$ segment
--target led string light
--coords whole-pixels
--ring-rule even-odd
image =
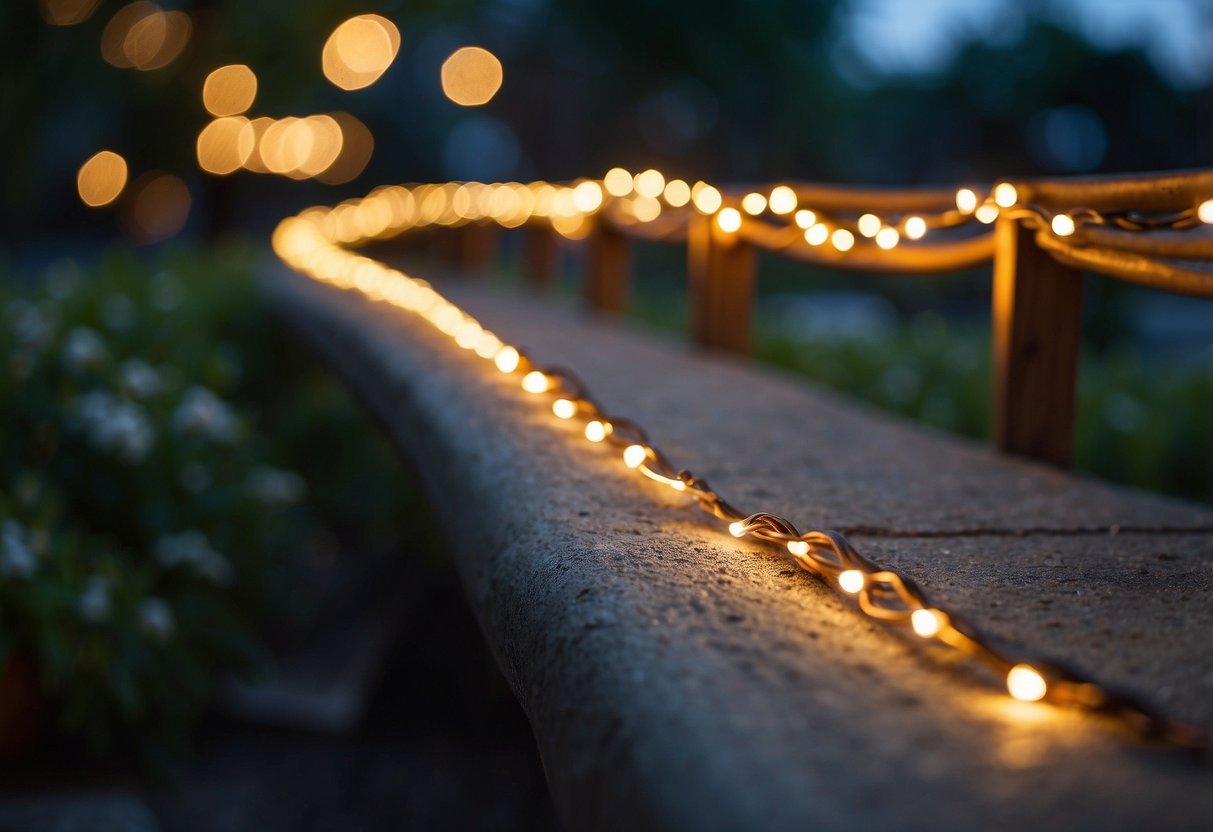
[[[453,183],[380,188],[362,200],[351,200],[330,209],[314,208],[281,222],[273,236],[273,249],[288,266],[317,280],[417,314],[465,349],[492,363],[501,374],[517,378],[521,391],[544,400],[556,419],[581,421],[586,441],[615,448],[627,468],[695,500],[700,509],[727,524],[730,534],[778,546],[791,560],[855,603],[865,616],[913,633],[920,642],[952,647],[1002,679],[1010,696],[1021,701],[1049,701],[1112,715],[1137,732],[1191,748],[1213,750],[1213,739],[1208,731],[1167,718],[1131,696],[1101,685],[1057,663],[1001,648],[967,622],[934,602],[913,580],[860,554],[838,531],[799,531],[790,521],[768,512],[746,513],[734,507],[693,472],[675,467],[637,423],[604,410],[570,371],[538,364],[519,348],[507,343],[423,281],[342,247],[429,226],[456,226],[490,219],[508,228],[540,220],[568,238],[584,236],[591,214],[629,203],[637,222],[636,200],[664,200],[670,184],[655,170],[633,176],[616,167],[601,180],[583,180],[570,185]],[[1032,211],[1043,224],[1047,215],[1018,205],[1018,195],[1000,183],[983,202],[969,188],[958,191],[956,211],[912,214],[899,221],[864,211],[853,227],[828,227],[829,242],[840,251],[899,227],[909,239],[919,238],[930,228],[958,224],[987,204],[1003,211]],[[799,206],[795,193],[776,188],[762,199],[739,211],[717,187],[699,181],[689,188],[688,211],[709,215],[725,233],[738,230],[743,211],[753,216],[770,211],[799,232],[823,226],[820,212]],[[1213,217],[1213,206],[1207,200],[1181,219]],[[682,200],[681,188],[674,188],[675,201]]]

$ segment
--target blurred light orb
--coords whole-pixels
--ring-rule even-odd
[[[157,5],[147,0],[135,0],[116,11],[103,30],[101,41],[102,57],[113,66],[148,71],[163,68],[177,58],[184,49],[193,30],[188,14],[179,11],[165,12]]]
[[[876,234],[874,238],[876,244],[883,250],[890,250],[898,245],[900,238],[899,232],[894,228],[886,226],[880,229]]]
[[[806,242],[813,246],[819,246],[825,243],[830,236],[830,231],[827,225],[823,223],[819,223],[813,225],[806,230],[804,235]]]
[[[633,189],[633,176],[626,169],[615,167],[607,171],[603,178],[603,184],[608,194],[615,197],[623,197],[629,195]]]
[[[391,65],[399,52],[401,40],[399,29],[388,19],[376,14],[363,14],[348,19],[337,26],[326,41],[322,51],[322,70],[326,78],[338,88],[348,91],[363,89],[378,80]]]
[[[1197,209],[1197,216],[1200,221],[1206,224],[1213,224],[1213,199],[1208,199],[1201,203]]]
[[[960,188],[956,194],[956,204],[959,211],[966,214],[972,213],[976,209],[978,201],[976,193],[972,189],[966,188]]]
[[[841,252],[849,251],[854,246],[855,240],[854,236],[849,230],[840,228],[834,231],[830,237],[831,242],[835,249]]]
[[[735,233],[740,229],[742,222],[741,214],[734,208],[729,207],[722,210],[717,214],[717,223],[720,229],[728,233]]]
[[[639,195],[633,200],[632,207],[633,214],[638,221],[644,223],[650,222],[657,219],[661,212],[661,203],[656,197],[652,197]]]
[[[779,185],[772,190],[768,199],[770,210],[777,215],[784,215],[792,213],[796,209],[798,202],[795,191],[791,187],[784,185]]]
[[[656,198],[662,194],[665,186],[664,176],[658,171],[654,169],[649,169],[635,175],[634,189],[641,197]]]
[[[228,175],[244,166],[253,152],[256,142],[256,136],[251,122],[243,116],[221,117],[212,121],[200,132],[196,144],[196,153],[199,165],[206,172],[218,175]]]
[[[64,26],[78,24],[89,18],[95,10],[99,0],[41,0],[39,7],[44,20],[51,25]]]
[[[917,240],[922,238],[928,229],[925,220],[919,216],[911,216],[906,218],[903,224],[904,235],[911,240]]]
[[[104,149],[88,159],[80,168],[77,175],[77,188],[81,200],[90,207],[100,207],[113,202],[121,193],[127,183],[128,169],[126,161],[117,153]]]
[[[814,225],[817,221],[816,215],[813,211],[804,209],[796,211],[794,218],[796,225],[803,229],[807,229]]]
[[[858,218],[857,224],[857,228],[860,234],[868,239],[876,236],[882,226],[881,220],[876,215],[869,213],[865,213]]]
[[[603,201],[603,193],[602,188],[596,181],[583,181],[575,187],[573,193],[573,204],[576,209],[584,213],[589,213],[598,209]]]
[[[667,183],[663,193],[664,198],[667,203],[673,207],[682,207],[688,204],[691,199],[691,188],[683,179],[673,179]]]
[[[1058,236],[1070,236],[1074,234],[1076,229],[1076,225],[1072,217],[1065,213],[1061,213],[1054,216],[1051,221],[1051,230]]]
[[[453,102],[462,106],[478,106],[486,103],[493,98],[502,85],[503,77],[502,65],[495,55],[481,47],[469,46],[457,49],[443,63],[441,69],[441,82],[444,94]]]
[[[173,237],[183,229],[188,218],[191,205],[189,189],[179,177],[159,171],[149,171],[133,183],[129,202],[125,205],[122,220],[127,232],[136,243],[150,244]]]
[[[742,209],[747,213],[754,216],[761,214],[767,207],[767,201],[764,195],[756,192],[752,192],[745,195],[742,200]]]
[[[341,133],[341,144],[337,157],[327,169],[315,176],[316,180],[329,185],[345,184],[358,177],[364,170],[372,157],[374,149],[374,139],[372,133],[361,120],[347,113],[339,111],[328,115],[337,123]]]
[[[980,223],[987,224],[993,223],[997,218],[999,214],[999,210],[998,206],[991,202],[985,202],[976,209],[975,216]]]
[[[1047,694],[1047,683],[1041,674],[1029,665],[1019,664],[1011,668],[1007,676],[1007,684],[1008,692],[1016,699],[1027,702],[1038,701]]]
[[[719,209],[723,201],[721,193],[713,186],[699,180],[692,188],[691,192],[693,204],[698,211],[704,214],[712,214]]]
[[[1009,208],[1015,205],[1018,201],[1018,193],[1016,187],[1012,184],[1008,182],[1001,182],[996,185],[993,194],[994,201],[996,205],[1002,208]]]
[[[258,86],[257,77],[246,64],[233,64],[220,67],[208,74],[204,82],[202,95],[204,107],[212,115],[217,117],[234,116],[246,112],[252,105],[256,95]]]

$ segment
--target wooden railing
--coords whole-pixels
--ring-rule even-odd
[[[903,229],[907,217],[925,215],[931,233],[916,241],[900,234],[887,250],[861,234],[851,234],[849,248],[808,243],[802,226],[764,211],[755,216],[740,208],[747,193],[769,194],[770,186],[726,189],[715,211],[669,211],[638,221],[624,199],[609,199],[590,217],[588,233],[582,233],[583,293],[588,307],[606,313],[622,312],[629,296],[634,239],[686,246],[691,335],[701,346],[745,354],[750,351],[754,300],[758,278],[759,250],[816,266],[863,272],[911,275],[938,274],[993,263],[993,438],[1000,450],[1064,466],[1071,461],[1082,303],[1082,275],[1086,271],[1167,291],[1213,299],[1213,200],[1213,170],[1170,174],[1092,178],[1000,180],[1005,205],[995,201],[996,190],[961,207],[954,189],[892,191],[793,184],[797,204],[834,228],[853,228],[862,212],[880,216],[882,225]],[[528,274],[537,281],[550,280],[557,266],[560,237],[546,221],[526,226],[524,253]],[[464,262],[484,262],[488,245],[481,225],[468,224],[463,231]],[[735,208],[742,219],[736,230],[726,230],[718,220],[726,208]]]

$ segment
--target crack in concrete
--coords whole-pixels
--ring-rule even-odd
[[[1065,536],[1114,536],[1120,534],[1213,534],[1213,525],[1176,526],[1112,525],[1107,526],[1054,528],[1050,527],[1002,528],[992,527],[981,527],[954,529],[903,529],[862,526],[844,526],[835,529],[845,535],[855,537],[894,538],[949,538],[994,537]]]

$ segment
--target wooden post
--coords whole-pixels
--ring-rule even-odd
[[[467,223],[456,232],[459,240],[459,265],[465,273],[472,274],[483,272],[492,265],[497,255],[498,239],[498,230],[495,224],[475,223]]]
[[[604,222],[598,220],[587,239],[585,253],[584,296],[587,304],[591,309],[612,313],[620,313],[626,309],[630,281],[631,261],[630,243],[625,236]]]
[[[995,368],[993,408],[994,442],[999,449],[1065,467],[1071,462],[1078,359],[1082,312],[1082,272],[1059,263],[1035,244],[1035,231],[1010,218],[997,219],[993,295],[993,345]]]
[[[756,254],[753,246],[720,229],[711,216],[694,217],[688,232],[688,263],[689,295],[692,335],[697,344],[741,354],[749,354],[751,347],[751,331],[757,268]]]
[[[543,286],[551,285],[558,278],[561,253],[556,232],[549,228],[540,226],[529,226],[523,229],[523,270],[526,281],[534,285]]]

